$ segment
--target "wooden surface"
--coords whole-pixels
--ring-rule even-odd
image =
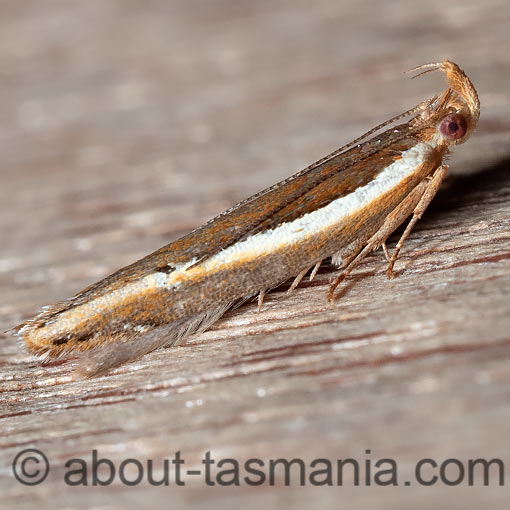
[[[27,354],[8,333],[0,335],[0,506],[7,508],[130,508],[192,505],[208,509],[276,507],[283,508],[509,508],[508,486],[466,486],[404,487],[420,458],[502,458],[510,473],[510,303],[510,66],[509,3],[504,1],[390,2],[182,0],[135,2],[116,0],[70,1],[10,0],[0,4],[0,149],[1,153],[0,222],[0,331],[36,313],[42,305],[66,298],[97,279],[169,242],[241,199],[293,173],[374,125],[444,88],[440,75],[409,81],[402,70],[447,57],[462,65],[479,90],[483,111],[476,134],[451,159],[451,176],[412,235],[397,266],[399,278],[387,282],[382,254],[374,253],[356,270],[340,303],[328,307],[324,296],[334,270],[326,265],[312,284],[304,283],[289,297],[282,288],[268,296],[261,314],[249,303],[228,314],[212,330],[194,338],[181,348],[160,350],[103,378],[70,383],[70,362],[42,363]],[[283,486],[281,477],[276,486],[211,488],[198,478],[190,476],[185,487],[154,488],[148,485],[72,488],[64,484],[65,462],[74,456],[89,459],[94,448],[117,464],[129,457],[160,463],[180,449],[187,466],[199,468],[202,455],[209,449],[215,457],[305,459],[396,459],[399,471],[399,487],[341,487]],[[42,450],[51,462],[51,473],[42,484],[29,488],[15,481],[10,466],[15,455],[28,446]]]

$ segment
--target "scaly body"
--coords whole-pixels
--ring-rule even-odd
[[[444,70],[449,87],[443,94],[422,103],[405,114],[418,113],[406,123],[394,126],[363,142],[350,144],[288,179],[244,201],[187,235],[93,285],[66,301],[47,308],[37,316],[18,327],[17,332],[32,352],[54,357],[70,352],[89,352],[83,371],[89,375],[102,372],[145,353],[159,346],[176,344],[198,330],[206,328],[236,301],[273,287],[290,278],[299,275],[329,256],[345,261],[343,278],[367,252],[383,243],[388,235],[410,214],[420,215],[434,194],[446,170],[442,160],[451,146],[466,140],[474,128],[479,114],[478,96],[470,81],[455,64],[446,61],[429,67]]]

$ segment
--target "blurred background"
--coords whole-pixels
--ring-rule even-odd
[[[451,172],[467,174],[502,163],[510,158],[510,3],[505,0],[430,0],[422,2],[360,0],[355,2],[332,0],[86,0],[1,0],[0,5],[0,279],[0,317],[2,332],[44,305],[67,297],[89,283],[171,241],[242,199],[304,167],[383,121],[443,89],[442,76],[432,74],[413,81],[402,72],[417,65],[449,58],[465,69],[479,91],[483,111],[475,137],[456,151]],[[319,498],[332,507],[365,508],[407,508],[416,502],[416,493],[381,493],[361,488],[346,504],[342,490],[317,492],[310,488],[303,492],[265,492],[263,502],[311,506]],[[51,485],[38,487],[28,494],[23,487],[7,483],[9,503],[30,504],[52,495],[52,506],[81,507],[63,487],[57,496]],[[9,335],[4,335],[0,349],[2,364],[27,363],[31,359]],[[140,489],[129,497],[118,495],[109,504],[164,501],[167,496]],[[245,504],[244,494],[232,492],[209,503],[215,508]],[[208,491],[174,493],[180,502],[208,505]],[[33,442],[27,417],[4,423],[11,436],[22,429]],[[358,444],[384,446],[384,439],[373,426]],[[497,491],[476,496],[503,509],[504,494]],[[12,403],[35,396],[7,386]],[[446,500],[446,492],[423,492],[436,505]],[[468,508],[472,496],[465,492],[452,508]],[[285,454],[299,455],[299,433]],[[315,424],[302,438],[319,435],[322,426]],[[101,496],[88,494],[83,496],[103,508]],[[234,443],[241,445],[246,440],[241,432],[233,433]],[[253,448],[264,451],[265,431]],[[58,427],[59,417],[37,426]],[[96,444],[76,439],[84,451]],[[476,426],[466,436],[478,441]],[[361,415],[358,427],[366,426]],[[460,412],[456,424],[464,423]],[[341,444],[350,443],[348,433]]]
[[[62,292],[61,280],[102,276],[113,252],[121,265],[173,238],[256,191],[291,174],[392,115],[409,108],[443,86],[440,75],[411,81],[402,72],[414,66],[448,57],[464,67],[480,91],[483,109],[478,131],[479,137],[505,124],[504,137],[508,141],[508,121],[502,110],[508,108],[509,40],[507,25],[508,1],[399,2],[277,1],[182,0],[137,2],[124,0],[60,1],[3,1],[0,6],[0,118],[2,241],[0,264],[20,284],[45,282],[45,292]],[[484,157],[506,149],[506,143],[484,153]],[[27,265],[38,265],[36,273],[27,274]],[[97,250],[97,256],[84,255],[89,250]]]

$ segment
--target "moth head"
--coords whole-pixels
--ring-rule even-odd
[[[457,112],[449,114],[440,120],[437,126],[437,130],[439,135],[446,144],[456,144],[461,143],[467,139],[472,129],[469,129],[469,120],[463,112]]]
[[[480,114],[480,102],[475,88],[464,72],[454,63],[448,60],[420,66],[414,70],[423,70],[418,76],[425,73],[438,70],[444,73],[448,87],[445,92],[425,102],[420,120],[421,126],[429,126],[433,130],[427,129],[427,137],[432,137],[437,144],[449,146],[458,144],[467,140],[475,128]]]
[[[472,90],[475,95],[474,89],[469,89],[468,85],[472,86],[470,81],[467,85],[464,82],[464,90],[459,86],[455,89],[449,88],[439,97],[434,109],[431,113],[431,120],[435,125],[435,136],[437,143],[449,146],[462,143],[467,140],[475,129],[479,116],[479,105],[478,96],[467,94]]]

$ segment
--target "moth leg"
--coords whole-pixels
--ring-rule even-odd
[[[381,244],[384,255],[388,263],[389,261],[390,263],[390,256],[387,248],[386,243],[384,240]]]
[[[429,183],[424,180],[418,184],[396,208],[389,213],[380,229],[369,239],[363,249],[351,257],[345,267],[338,276],[331,284],[328,293],[328,300],[333,302],[335,290],[338,286],[355,267],[373,250],[379,247],[398,226],[414,211],[428,187]]]
[[[309,281],[312,281],[316,275],[319,269],[322,262],[322,260],[318,262],[317,262],[312,271],[309,278]]]
[[[290,293],[298,286],[302,279],[308,271],[311,268],[306,268],[306,269],[300,272],[295,278],[292,284],[289,288],[287,292],[288,294]]]
[[[448,166],[443,164],[437,168],[429,181],[427,186],[417,205],[415,207],[413,211],[413,215],[397,244],[389,261],[387,272],[387,278],[394,278],[393,268],[402,247],[405,241],[410,234],[414,226],[421,217],[436,194],[448,170]]]
[[[260,290],[259,293],[258,297],[258,301],[257,312],[260,312],[263,304],[265,293],[267,291],[263,290]]]

